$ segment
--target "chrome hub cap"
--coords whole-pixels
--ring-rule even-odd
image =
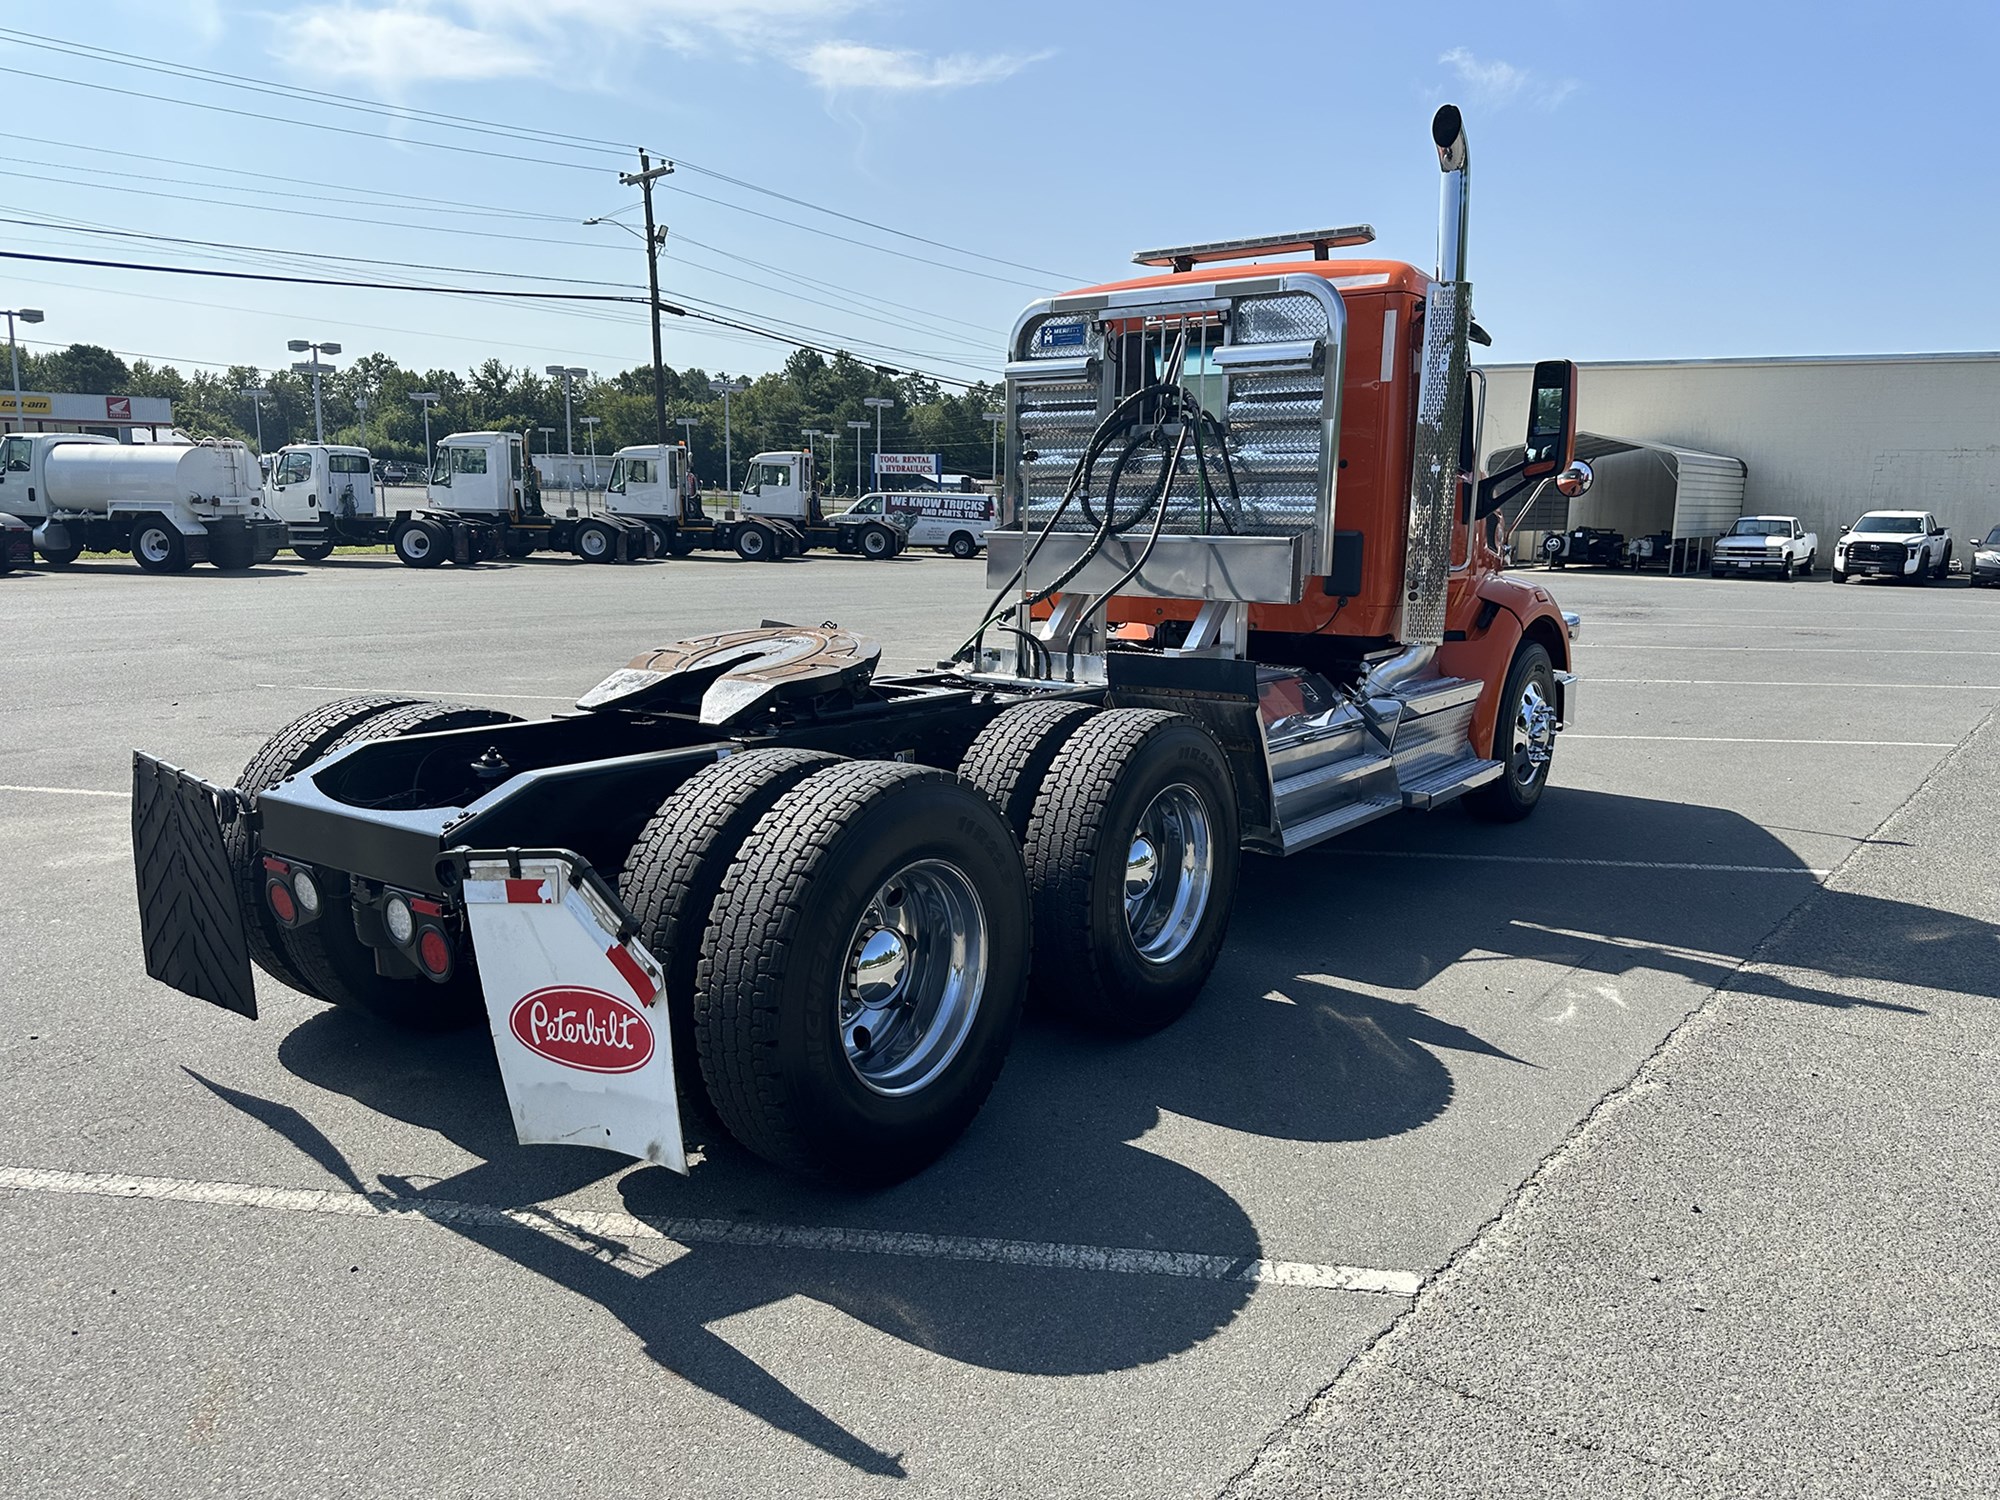
[[[1160,791],[1141,814],[1129,846],[1124,891],[1126,921],[1135,947],[1143,960],[1164,964],[1178,957],[1189,946],[1206,912],[1214,880],[1214,852],[1211,820],[1205,802],[1193,788],[1179,782]]]
[[[983,908],[965,873],[943,861],[925,860],[904,867],[879,886],[864,909],[851,940],[838,1017],[844,1053],[856,1077],[873,1092],[891,1097],[916,1093],[937,1078],[958,1054],[978,1015],[986,972],[987,929]]]
[[[1551,758],[1557,723],[1556,711],[1538,681],[1530,680],[1524,687],[1514,726],[1510,759],[1512,773],[1520,786],[1532,786],[1544,773]]]

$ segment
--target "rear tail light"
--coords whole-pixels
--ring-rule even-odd
[[[283,927],[293,928],[316,920],[321,913],[322,897],[315,880],[307,869],[268,854],[262,860],[265,876],[265,897],[272,914]]]
[[[297,925],[299,915],[297,905],[290,890],[281,879],[271,876],[266,881],[266,898],[273,914],[282,926],[289,927]]]
[[[449,939],[440,927],[427,923],[419,929],[415,947],[415,954],[419,967],[433,980],[442,981],[450,977],[453,966],[453,948]]]

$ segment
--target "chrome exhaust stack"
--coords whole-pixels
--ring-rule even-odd
[[[1436,274],[1426,302],[1406,548],[1402,639],[1413,648],[1424,648],[1420,661],[1410,661],[1411,651],[1388,667],[1398,679],[1416,675],[1443,638],[1454,509],[1458,501],[1471,321],[1471,288],[1464,275],[1468,224],[1469,156],[1460,110],[1448,103],[1437,110],[1431,127],[1442,176]]]

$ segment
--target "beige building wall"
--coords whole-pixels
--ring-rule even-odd
[[[1799,515],[1828,548],[1839,527],[1869,509],[1904,507],[1935,511],[1959,543],[2000,523],[2000,353],[1581,364],[1578,428],[1609,436],[1655,441],[1738,457],[1747,463],[1746,512]],[[1523,441],[1531,368],[1527,366],[1491,366],[1481,455]],[[1584,513],[1594,497],[1585,497],[1573,510],[1573,524],[1614,524]],[[1625,510],[1625,502],[1608,492],[1600,501],[1607,515]]]

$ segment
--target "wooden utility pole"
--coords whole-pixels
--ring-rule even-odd
[[[644,208],[645,238],[648,263],[649,307],[652,343],[656,441],[663,451],[667,445],[667,433],[661,324],[661,308],[657,261],[658,252],[665,238],[665,229],[655,230],[652,190],[655,180],[675,171],[671,161],[653,166],[647,152],[640,150],[639,155],[641,170],[636,174],[620,174],[621,185],[640,187]]]

